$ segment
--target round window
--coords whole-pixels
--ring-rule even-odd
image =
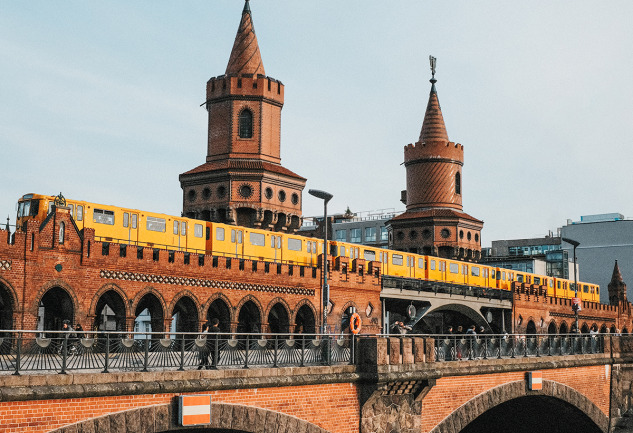
[[[416,239],[417,237],[417,232],[413,230],[414,231],[411,231],[409,235],[411,239]]]
[[[442,229],[440,233],[441,237],[445,239],[449,237],[450,235],[450,231],[448,229],[444,228],[445,229]]]
[[[400,231],[397,233],[397,237],[399,240],[403,240],[405,236],[404,233],[405,232]]]
[[[291,200],[292,204],[297,205],[299,201],[299,197],[298,194],[294,193],[293,193],[291,197]]]
[[[475,234],[475,241],[478,242],[479,242],[479,235],[477,234]]]
[[[278,197],[280,202],[284,202],[286,199],[286,194],[284,190],[280,190],[278,194]]]
[[[204,188],[202,192],[202,195],[204,199],[209,199],[211,196],[211,192],[210,188]]]
[[[430,238],[431,234],[431,231],[428,229],[424,229],[422,233],[422,236],[426,239]]]
[[[464,235],[464,234],[463,230],[460,230],[459,235],[460,239],[463,239]]]
[[[196,191],[194,190],[189,190],[187,194],[187,197],[189,201],[194,201],[196,198]]]
[[[219,198],[221,198],[225,197],[226,193],[226,189],[225,186],[219,186],[217,190],[217,194]]]
[[[272,188],[268,187],[265,190],[265,196],[267,199],[271,199],[273,196],[273,192]]]
[[[244,198],[248,198],[252,196],[253,192],[253,190],[251,186],[247,184],[245,184],[240,186],[239,191],[240,196]]]
[[[468,232],[467,235],[467,240],[470,241],[472,237],[471,232]]]

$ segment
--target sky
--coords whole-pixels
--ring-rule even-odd
[[[450,140],[463,144],[465,155],[462,183],[464,211],[483,221],[482,246],[489,246],[492,240],[538,237],[584,215],[617,212],[633,219],[633,54],[633,1],[461,1],[251,0],[251,10],[266,74],[285,83],[285,104],[282,111],[281,165],[308,179],[306,188],[331,192],[330,212],[404,211],[399,192],[405,189],[404,146],[418,140],[430,89],[429,54],[437,57],[437,90]],[[202,107],[207,79],[224,73],[241,16],[243,0],[183,1],[148,0],[103,2],[32,0],[28,2],[0,1],[0,222],[8,215],[14,224],[16,200],[25,193],[59,194],[76,199],[179,215],[183,205],[178,175],[206,162],[207,113]],[[304,194],[303,215],[321,215],[322,201]]]

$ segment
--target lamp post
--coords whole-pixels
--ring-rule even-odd
[[[579,302],[578,297],[577,274],[576,251],[577,246],[580,244],[579,242],[568,238],[561,238],[561,240],[572,245],[573,247],[574,276],[574,289],[576,301]],[[580,304],[574,304],[572,307],[574,311],[575,315],[575,322],[576,332],[580,333],[578,322],[578,309],[580,308]]]
[[[319,190],[309,189],[308,193],[313,196],[322,199],[324,202],[324,239],[323,252],[322,271],[323,277],[322,296],[323,310],[322,329],[322,333],[327,333],[327,310],[329,302],[329,288],[327,282],[327,243],[328,239],[327,232],[327,205],[333,196],[332,194]]]

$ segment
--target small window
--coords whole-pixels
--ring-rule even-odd
[[[534,284],[540,284],[541,282],[541,281],[540,277],[536,277],[535,275],[534,280]]]
[[[483,271],[483,276],[484,278],[488,278],[489,274],[489,270],[488,268],[484,268]]]
[[[148,216],[146,219],[146,228],[148,231],[165,232],[166,228],[166,220],[162,218],[160,218]]]
[[[178,235],[179,233],[179,223],[178,221],[174,221],[173,228],[173,233],[174,235]]]
[[[461,194],[461,176],[459,172],[458,171],[455,175],[455,193],[459,195]]]
[[[376,255],[375,251],[367,250],[365,250],[364,253],[364,259],[370,261],[376,261]]]
[[[114,225],[114,212],[109,210],[93,209],[93,222],[101,224]]]
[[[475,266],[471,266],[471,275],[477,277],[481,276],[480,275],[480,268]]]
[[[124,211],[123,218],[123,227],[127,228],[129,225],[129,213],[125,212]]]
[[[425,269],[425,263],[423,258],[418,258],[418,268],[421,269]]]
[[[368,242],[375,242],[376,240],[376,234],[377,232],[375,227],[366,227],[365,230],[365,241]]]
[[[431,260],[430,263],[430,269],[432,270],[436,270],[436,262],[435,260]]]
[[[340,256],[345,257],[346,255],[346,248],[345,246],[341,246],[340,249]]]
[[[220,241],[224,241],[225,239],[225,229],[221,227],[216,227],[216,240]]]
[[[466,276],[468,275],[468,266],[466,265],[462,265],[462,274]]]
[[[456,263],[449,263],[449,269],[450,273],[457,274],[459,274],[459,265]]]
[[[240,230],[231,230],[231,243],[243,244],[242,243],[242,238],[243,232]]]
[[[517,274],[517,282],[521,282],[521,284],[524,280],[523,275],[521,274]]]
[[[203,236],[203,226],[200,224],[194,224],[194,236],[200,238]]]
[[[83,205],[77,205],[77,221],[82,221],[83,219],[83,212],[84,208]]]
[[[588,293],[588,287],[587,285],[583,285],[583,291],[584,293]]]
[[[302,244],[301,240],[298,239],[288,238],[288,249],[290,250],[297,251],[301,251],[302,245]]]
[[[398,254],[393,254],[392,257],[392,264],[395,265],[402,266],[403,264],[403,256]]]
[[[504,272],[506,271],[502,272],[502,280],[505,281],[506,279],[506,272]]]
[[[181,222],[181,234],[182,236],[186,236],[187,230],[187,222]]]
[[[446,270],[446,262],[442,261],[440,261],[439,266],[440,264],[439,269],[441,272],[445,272]]]
[[[138,215],[136,214],[132,214],[132,228],[135,229],[137,228],[138,219]]]
[[[250,243],[255,246],[265,246],[265,235],[260,233],[252,233],[251,231],[250,236]]]
[[[62,220],[59,225],[59,244],[64,244],[65,236],[65,224]]]
[[[240,138],[252,138],[253,134],[253,115],[251,111],[245,108],[239,115],[238,128],[238,134]]]

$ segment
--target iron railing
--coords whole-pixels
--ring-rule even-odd
[[[82,331],[82,335],[61,331],[0,331],[0,374],[36,372],[61,373],[84,372],[142,371],[266,367],[274,367],[346,364],[354,364],[355,337],[347,335],[342,337],[318,334],[229,334],[211,333],[203,337],[196,333],[147,333],[91,332]]]
[[[533,335],[516,334],[510,335],[505,335],[489,335],[471,336],[439,335],[433,336],[435,340],[435,360],[440,362],[466,360],[483,359],[554,356],[575,355],[604,353],[604,335],[569,334]]]

